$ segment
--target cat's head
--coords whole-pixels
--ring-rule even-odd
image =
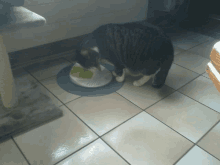
[[[83,68],[88,70],[89,69],[93,67],[94,67],[101,71],[101,68],[99,63],[99,59],[100,55],[97,48],[83,48],[80,50],[76,50],[76,53],[74,58],[73,59],[74,62],[76,62],[82,66]]]

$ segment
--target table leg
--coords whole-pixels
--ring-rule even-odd
[[[6,48],[3,42],[3,38],[0,34],[0,92],[3,104],[6,108],[10,108],[14,106],[16,106],[17,100],[16,89],[14,80],[12,72],[10,63],[8,54],[6,50]]]

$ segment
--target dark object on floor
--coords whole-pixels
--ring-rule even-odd
[[[0,142],[4,141],[8,139],[12,136],[19,135],[17,134],[23,133],[49,122],[62,116],[63,114],[59,107],[55,106],[50,98],[42,93],[40,87],[36,82],[32,82],[27,79],[20,78],[17,79],[15,79],[16,86],[18,90],[18,97],[19,101],[18,106],[8,109],[4,107],[1,100],[0,101]]]
[[[102,87],[92,88],[88,88],[79,86],[71,82],[69,75],[71,68],[72,70],[73,65],[72,65],[63,69],[58,73],[57,78],[57,84],[64,90],[70,93],[81,96],[86,96],[91,97],[102,96],[110,94],[115,92],[119,90],[123,85],[123,83],[119,83],[114,80],[116,79],[112,79],[112,81],[108,84]],[[107,69],[110,71],[114,71],[114,67],[108,64],[100,64],[102,65]]]

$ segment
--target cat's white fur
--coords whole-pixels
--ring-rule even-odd
[[[143,77],[138,80],[134,81],[133,84],[135,86],[141,86],[145,84],[147,82],[148,82],[151,77],[155,75],[152,75],[148,76],[144,75]],[[130,74],[131,76],[131,72],[129,72],[129,71],[126,67],[124,70],[123,68],[123,72],[122,76],[117,76],[115,72],[113,70],[112,74],[116,77],[116,81],[119,82],[123,82],[125,78],[126,73],[127,74]],[[140,74],[136,75],[132,74],[132,76],[138,76],[142,74]]]
[[[125,78],[126,75],[136,76],[140,76],[143,74],[139,73],[141,74],[134,74],[129,71],[129,69],[125,68],[124,70],[123,68],[123,72],[122,76],[117,76],[117,75],[114,70],[112,73],[114,77],[115,76],[116,77],[116,81],[119,82],[123,82]],[[159,70],[153,75],[149,75],[151,76],[142,75],[144,76],[138,80],[134,81],[133,84],[135,86],[141,86],[145,84],[150,78],[156,74]],[[100,62],[112,65],[113,67],[114,65],[112,63],[105,59],[100,59]],[[98,53],[99,53],[99,51],[98,46],[97,48],[96,46],[92,48],[90,48]]]
[[[97,52],[98,54],[99,52],[99,48],[95,46],[96,47],[90,48],[93,50]]]

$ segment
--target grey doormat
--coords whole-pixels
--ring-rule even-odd
[[[15,83],[17,88],[18,100],[18,104],[16,107],[8,109],[4,107],[0,97],[0,143],[8,139],[12,136],[29,131],[44,124],[49,122],[62,116],[63,114],[62,110],[54,104],[50,98],[41,92],[40,84],[35,81],[31,81],[26,76],[21,78],[15,78]]]

